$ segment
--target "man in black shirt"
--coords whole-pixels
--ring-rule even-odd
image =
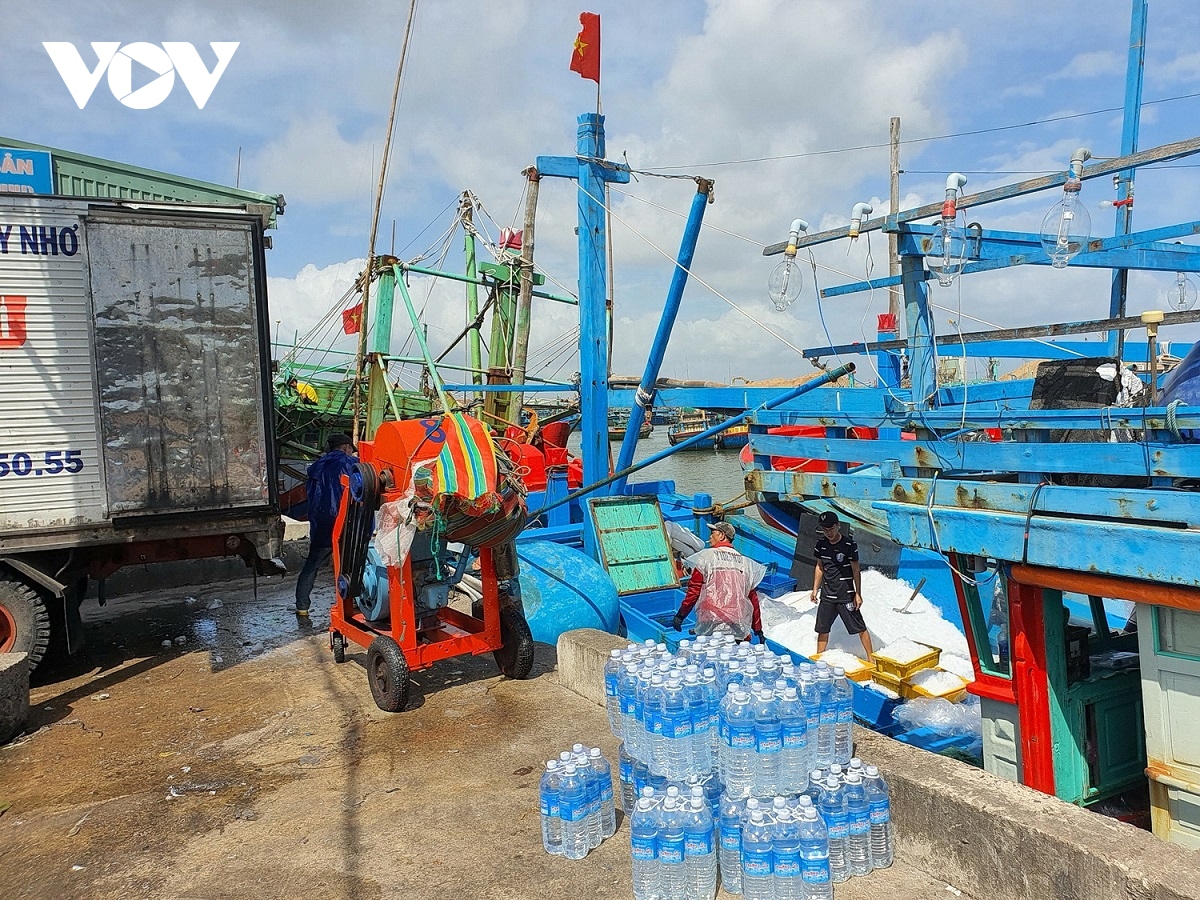
[[[859,636],[868,660],[873,656],[873,649],[867,627],[861,613],[861,577],[857,545],[852,535],[842,533],[838,516],[831,511],[820,514],[817,522],[822,536],[817,539],[814,552],[817,562],[811,600],[818,605],[815,628],[817,635],[817,651],[822,654],[827,648],[830,630],[835,618],[840,617],[849,634]]]

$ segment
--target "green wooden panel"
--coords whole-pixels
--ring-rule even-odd
[[[616,586],[619,596],[679,586],[672,556],[657,498],[649,496],[591,498],[589,505],[601,555],[601,561]]]

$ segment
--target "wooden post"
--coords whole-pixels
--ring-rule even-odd
[[[900,117],[892,117],[890,121],[890,214],[895,216],[899,211],[900,141]],[[901,273],[898,246],[898,235],[892,232],[889,236],[889,275],[896,279]],[[901,306],[900,290],[898,286],[892,286],[889,290],[889,311],[899,326]]]
[[[468,336],[469,364],[473,370],[472,384],[483,385],[480,333],[478,327],[474,325],[479,314],[475,232],[473,226],[473,202],[469,191],[464,191],[461,198],[460,213],[465,232],[464,245],[466,260],[466,275],[468,279],[466,287],[467,301],[467,324],[472,327]],[[483,391],[475,394],[477,400],[483,400]]]
[[[524,171],[529,183],[522,235],[522,244],[519,273],[519,289],[516,326],[512,358],[513,384],[524,384],[529,339],[533,278],[534,238],[535,218],[540,178],[537,168],[531,166]],[[523,401],[522,395],[517,394],[510,400],[509,409],[514,417],[518,417]]]

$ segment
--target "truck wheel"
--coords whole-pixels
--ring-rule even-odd
[[[512,679],[527,679],[531,673],[534,660],[534,642],[527,621],[517,609],[509,607],[500,610],[500,630],[502,642],[502,647],[494,652],[494,657],[502,674]]]
[[[7,578],[0,578],[0,652],[24,652],[28,654],[28,666],[31,671],[44,657],[50,642],[50,619],[42,598],[35,590],[21,582]]]
[[[379,635],[372,642],[368,650],[366,662],[367,676],[373,698],[380,709],[389,712],[401,712],[407,704],[410,684],[410,676],[409,667],[403,653],[394,640],[384,635]]]
[[[331,649],[335,663],[344,663],[346,659],[346,642],[344,637],[338,632],[333,632],[331,639]]]

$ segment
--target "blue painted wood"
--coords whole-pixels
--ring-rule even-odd
[[[630,408],[630,415],[616,465],[616,471],[622,471],[632,464],[647,406],[653,403],[654,388],[680,306],[690,271],[705,211],[711,196],[710,192],[711,182],[701,181],[693,198],[676,263],[657,331],[647,361],[641,383]],[[614,482],[612,490],[617,494],[623,490],[626,478]]]
[[[935,509],[951,506],[1027,514],[1031,506],[1035,512],[1121,520],[1200,526],[1200,494],[1188,492],[1140,489],[1045,485],[1039,489],[1034,485],[939,477],[935,484],[932,478],[884,478],[876,467],[843,474],[778,471],[756,471],[749,475],[753,489],[786,499],[799,500],[816,498],[841,499],[870,503],[881,500],[915,503],[924,506],[933,490]]]
[[[1101,472],[1112,475],[1151,476],[1182,478],[1200,478],[1200,455],[1193,446],[1153,442],[1148,444],[1076,443],[1069,444],[1001,442],[850,440],[753,435],[750,439],[753,453],[775,456],[793,456],[855,462],[879,462],[886,459],[898,459],[902,467],[975,472],[1089,473]]]
[[[1140,117],[1144,72],[1144,58],[1147,17],[1147,0],[1132,0],[1131,24],[1126,79],[1122,136],[1122,157],[1136,152],[1140,128]],[[1128,275],[1126,269],[1117,269],[1112,274],[1110,294],[1110,317],[1125,315]],[[1118,200],[1126,200],[1133,196],[1135,168],[1125,168],[1115,175]],[[1114,234],[1119,237],[1132,231],[1133,203],[1116,207]],[[1124,343],[1124,332],[1114,331],[1108,335],[1108,356],[1120,356]]]
[[[608,412],[608,339],[606,317],[606,238],[604,208],[605,182],[628,183],[630,175],[626,165],[605,161],[604,116],[588,112],[578,117],[576,157],[537,157],[536,167],[542,176],[575,178],[578,189],[578,257],[579,261],[581,449],[584,481],[590,483],[601,480],[608,472],[607,416]],[[590,532],[585,532],[585,544],[594,552]]]

